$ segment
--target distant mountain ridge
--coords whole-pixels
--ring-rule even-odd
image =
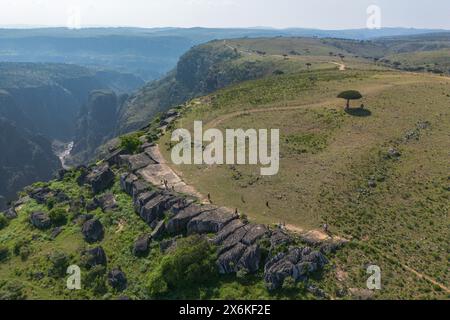
[[[229,29],[213,28],[125,28],[90,28],[73,30],[65,28],[9,29],[0,29],[0,61],[19,62],[40,62],[77,64],[94,68],[102,67],[117,71],[136,74],[145,80],[156,80],[174,68],[179,58],[192,47],[216,39],[222,39],[266,37],[311,37],[368,40],[381,37],[413,35],[447,31],[438,30],[398,28],[339,30],[325,30],[296,28],[284,29],[233,28]]]

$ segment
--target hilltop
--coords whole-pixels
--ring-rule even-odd
[[[117,298],[268,299],[427,298],[446,298],[448,294],[447,252],[449,199],[448,176],[446,169],[448,143],[450,79],[435,74],[406,72],[382,58],[396,51],[378,43],[347,40],[296,38],[262,38],[215,41],[194,48],[182,57],[176,70],[160,81],[152,83],[131,97],[121,110],[121,132],[132,132],[105,145],[103,160],[62,172],[57,180],[28,186],[6,214],[0,233],[2,260],[0,264],[0,297],[26,298],[84,298],[107,299]],[[207,128],[280,128],[280,172],[276,177],[259,176],[259,166],[175,166],[170,163],[170,134],[176,128],[192,129],[193,120],[202,120]],[[64,268],[73,263],[80,265],[88,283],[81,291],[65,290]],[[366,290],[366,267],[372,263],[382,268],[382,290],[374,292]],[[359,90],[364,98],[345,111],[345,101],[335,98],[342,90]],[[379,56],[360,54],[370,46],[381,47]],[[319,229],[323,223],[329,224],[331,234],[322,238]],[[167,187],[161,181],[168,178],[167,171],[175,176]],[[205,203],[209,193],[213,204]]]

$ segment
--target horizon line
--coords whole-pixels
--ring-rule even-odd
[[[241,27],[238,26],[234,27],[219,27],[197,26],[184,27],[176,26],[155,26],[151,27],[147,26],[107,25],[89,25],[81,26],[78,28],[72,28],[62,25],[24,25],[26,24],[13,25],[9,24],[5,25],[0,25],[0,29],[20,29],[24,30],[31,29],[63,29],[72,30],[95,29],[122,29],[156,29],[219,29],[228,30],[237,29],[260,30],[273,30],[277,31],[290,30],[307,30],[330,31],[344,31],[363,30],[372,31],[392,29],[417,30],[442,31],[450,31],[450,29],[440,28],[426,28],[416,27],[394,26],[389,26],[378,29],[370,29],[366,27],[356,28],[342,28],[344,29],[334,28],[327,29],[308,27],[279,27],[263,26]]]

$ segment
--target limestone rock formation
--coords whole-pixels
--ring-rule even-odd
[[[50,219],[48,215],[42,212],[33,212],[30,217],[30,221],[34,227],[35,227],[42,230],[50,228],[51,224],[51,223]]]
[[[149,244],[151,237],[150,235],[146,234],[147,235],[140,236],[135,242],[133,248],[133,255],[137,257],[141,257],[145,256],[148,252],[149,248]]]
[[[87,242],[92,243],[97,242],[102,240],[104,235],[104,231],[103,226],[100,221],[95,219],[92,219],[85,222],[82,227],[82,233],[84,237],[84,238]]]
[[[85,177],[85,182],[91,186],[94,194],[97,194],[103,191],[112,186],[115,177],[114,174],[107,164],[94,167],[91,172]]]
[[[126,289],[127,285],[127,279],[125,273],[119,268],[113,268],[108,274],[108,283],[109,283],[111,287],[118,291],[122,291]]]

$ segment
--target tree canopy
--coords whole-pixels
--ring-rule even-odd
[[[349,109],[350,107],[350,100],[357,100],[362,98],[362,94],[358,91],[354,90],[347,90],[349,91],[344,91],[340,93],[337,97],[340,98],[347,100],[346,109]]]
[[[362,94],[358,91],[354,90],[347,90],[349,91],[344,91],[340,93],[340,94],[336,97],[348,100],[357,100],[363,98]]]

